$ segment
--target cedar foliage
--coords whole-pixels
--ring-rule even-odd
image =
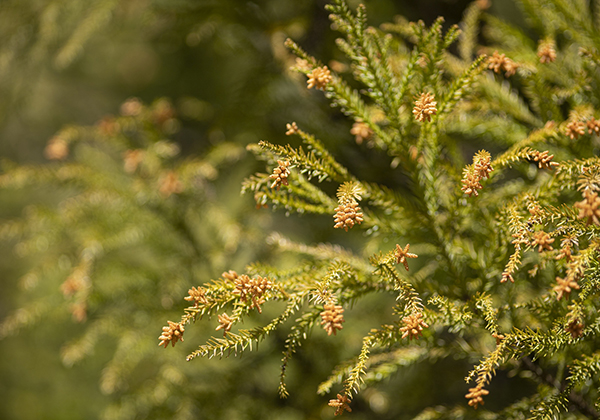
[[[224,141],[211,148],[202,158],[181,158],[179,146],[171,140],[180,126],[172,106],[164,98],[146,106],[135,98],[123,103],[120,115],[106,117],[93,126],[67,126],[48,142],[44,155],[52,161],[44,165],[18,165],[5,161],[0,183],[4,191],[24,191],[41,197],[26,208],[22,218],[2,222],[0,238],[13,247],[15,253],[27,268],[17,284],[25,298],[21,307],[0,322],[0,338],[8,341],[23,328],[41,326],[67,337],[59,356],[67,367],[80,364],[92,357],[105,359],[104,367],[98,376],[100,390],[111,401],[97,417],[106,419],[155,418],[194,418],[198,415],[198,401],[211,398],[212,390],[194,384],[194,379],[207,382],[211,374],[204,369],[185,369],[185,361],[148,343],[156,325],[173,310],[173,306],[195,278],[253,254],[241,243],[251,236],[240,206],[225,206],[216,196],[216,179],[222,170],[239,163],[245,152],[242,146]],[[217,407],[211,407],[215,417],[222,415]],[[52,198],[45,197],[44,191],[55,192]],[[205,218],[213,219],[214,224],[206,225]],[[61,328],[70,332],[60,334]]]
[[[283,336],[279,394],[293,399],[297,389],[288,389],[288,369],[310,335],[318,341],[317,330],[331,343],[356,349],[354,356],[337,364],[316,390],[338,415],[361,407],[361,397],[370,402],[369,389],[409,367],[445,359],[462,359],[474,366],[456,378],[468,400],[425,408],[416,418],[597,418],[598,382],[597,334],[598,236],[598,107],[598,1],[589,7],[580,0],[520,0],[520,4],[540,42],[485,12],[486,1],[476,1],[466,10],[462,26],[444,29],[441,17],[429,26],[399,19],[378,29],[368,26],[365,8],[351,9],[341,0],[334,0],[328,9],[352,74],[334,73],[292,41],[285,44],[298,58],[295,68],[353,123],[346,138],[321,140],[291,122],[287,128],[290,144],[263,141],[248,148],[267,164],[267,172],[253,175],[244,182],[243,191],[252,195],[258,206],[328,218],[332,231],[362,244],[360,251],[334,244],[303,244],[275,232],[266,242],[280,252],[280,261],[250,264],[242,275],[231,271],[206,283],[205,273],[229,260],[227,251],[246,241],[237,222],[247,211],[215,202],[212,183],[219,169],[238,161],[242,151],[232,144],[221,144],[202,158],[177,159],[178,147],[169,139],[178,126],[168,102],[158,101],[149,108],[136,101],[126,102],[122,114],[91,127],[66,127],[48,145],[49,165],[16,166],[6,161],[0,180],[3,189],[9,191],[57,186],[61,192],[52,205],[30,205],[21,219],[2,222],[0,233],[22,257],[34,262],[20,283],[28,299],[21,309],[1,322],[0,335],[6,339],[23,327],[69,317],[83,324],[81,336],[65,346],[62,357],[67,366],[80,361],[106,342],[115,349],[101,377],[101,390],[118,397],[103,417],[112,418],[198,417],[198,399],[209,393],[215,374],[197,374],[198,360],[185,364],[179,351],[185,346],[197,347],[186,358],[238,355],[252,351],[270,336]],[[371,327],[357,337],[353,307],[375,295],[396,300],[383,319],[364,317]],[[497,373],[530,380],[536,392],[517,388],[521,395],[509,402],[494,390]],[[102,0],[75,32],[81,44],[118,3]],[[358,171],[374,156],[390,165],[374,181]],[[159,324],[183,296],[187,305],[181,319],[170,318],[161,334]],[[190,329],[219,330],[198,348],[190,337]],[[68,39],[56,57],[65,66],[77,55]],[[339,152],[355,140],[361,163]],[[228,401],[231,406],[239,401],[239,388],[229,387]],[[143,343],[158,336],[165,347],[152,350]],[[146,374],[138,384],[128,380],[142,369]],[[487,47],[477,46],[481,24]],[[210,409],[221,410],[222,395]]]
[[[270,240],[281,251],[297,255],[300,261],[293,270],[256,262],[240,274],[230,271],[190,292],[181,326],[202,320],[223,331],[223,337],[211,337],[186,358],[241,355],[282,328],[288,332],[283,348],[279,394],[287,398],[286,368],[312,329],[323,327],[332,340],[345,340],[344,311],[369,294],[393,295],[393,322],[380,324],[376,318],[354,357],[339,364],[318,388],[318,394],[329,395],[336,415],[350,411],[360,391],[419,361],[453,357],[475,362],[472,370],[464,373],[466,402],[442,408],[427,408],[416,418],[554,418],[567,412],[572,416],[598,418],[598,312],[600,187],[598,101],[600,23],[584,2],[563,0],[523,0],[519,1],[540,42],[528,38],[523,31],[485,13],[487,1],[475,1],[466,11],[462,27],[443,28],[442,17],[429,26],[398,20],[379,29],[368,26],[364,5],[353,12],[343,0],[335,0],[327,6],[333,26],[343,35],[336,42],[347,58],[353,80],[332,71],[290,39],[285,44],[298,58],[294,69],[307,76],[307,87],[317,89],[355,125],[343,142],[356,141],[365,152],[386,155],[390,166],[380,180],[363,180],[355,162],[344,163],[320,139],[290,122],[286,134],[300,140],[281,145],[264,140],[248,148],[273,172],[253,174],[243,183],[243,191],[253,195],[259,208],[269,206],[291,213],[313,213],[335,219],[335,227],[348,232],[363,231],[364,252],[349,250],[334,244],[299,244],[277,233]],[[485,410],[485,402],[494,399],[493,385],[498,371],[509,371],[535,383],[535,392],[525,392],[495,411]],[[271,319],[255,314],[275,302],[284,302],[281,312]],[[488,46],[476,47],[481,19]],[[242,324],[248,317],[263,323],[247,329]],[[598,15],[598,2],[590,9]]]

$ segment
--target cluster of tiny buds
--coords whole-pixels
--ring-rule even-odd
[[[346,321],[343,318],[343,314],[344,310],[341,305],[336,305],[334,300],[324,305],[324,310],[320,313],[322,320],[321,324],[328,335],[336,335],[337,331],[343,329],[342,323]]]
[[[556,53],[554,43],[550,41],[542,41],[538,46],[537,55],[539,58],[541,63],[546,64],[544,63],[554,62],[556,59]]]
[[[289,161],[285,160],[284,161],[278,160],[278,166],[274,169],[272,174],[268,177],[273,181],[270,187],[280,189],[281,185],[288,186],[288,177],[290,173],[289,169],[290,163]]]
[[[350,133],[355,136],[355,140],[358,145],[362,144],[364,140],[367,140],[371,138],[373,134],[373,130],[369,126],[369,125],[361,121],[356,121],[351,128]]]
[[[484,402],[482,397],[489,394],[489,392],[483,388],[483,384],[479,384],[474,388],[469,388],[469,393],[464,396],[469,399],[468,404],[476,409],[477,409],[478,405],[483,405]]]
[[[234,321],[227,313],[223,313],[222,315],[218,315],[218,319],[219,323],[215,330],[217,331],[222,329],[224,334],[224,336],[230,331]]]
[[[415,105],[412,111],[414,115],[416,120],[420,122],[427,121],[431,121],[431,115],[434,115],[438,112],[436,107],[437,103],[434,99],[435,99],[434,95],[427,92],[422,92],[419,98],[415,100]]]
[[[501,341],[505,339],[505,336],[503,334],[495,333],[497,332],[493,333],[492,332],[492,337],[496,339],[496,345],[498,346],[501,342]]]
[[[226,272],[223,272],[221,276],[225,279],[230,281],[234,281],[239,277],[236,271],[232,270],[230,270]]]
[[[205,305],[209,303],[205,295],[206,290],[201,287],[193,287],[188,290],[188,296],[183,299],[189,302],[194,302],[194,306],[197,307],[200,305]]]
[[[223,313],[222,315],[218,315],[218,320],[219,324],[215,330],[223,330],[224,336],[230,331],[234,323],[234,319],[230,317],[227,313]],[[237,272],[233,270],[231,270],[222,273],[221,277],[226,280],[234,282],[240,277]]]
[[[474,157],[473,163],[475,172],[480,179],[485,178],[489,178],[489,174],[493,171],[491,164],[491,157],[489,153],[484,150],[480,150]]]
[[[163,346],[166,348],[170,342],[174,346],[176,342],[180,340],[183,341],[184,326],[180,323],[176,323],[168,320],[168,325],[162,328],[162,333],[159,337],[159,346]]]
[[[595,119],[594,117],[593,117],[588,120],[586,124],[587,124],[589,134],[594,134],[599,135],[600,133],[600,121]]]
[[[397,260],[396,264],[403,264],[404,268],[408,271],[409,271],[409,267],[408,265],[407,258],[416,258],[419,256],[415,254],[408,252],[410,245],[411,244],[407,244],[404,249],[398,244],[396,244],[395,256]]]
[[[504,271],[502,274],[501,284],[506,282],[509,281],[512,283],[514,283],[514,279],[511,274],[507,271]]]
[[[542,152],[536,151],[532,151],[532,156],[535,162],[538,162],[538,169],[548,169],[552,170],[554,166],[558,166],[558,162],[552,162],[554,155],[549,155],[549,151],[545,150],[547,151]]]
[[[308,75],[307,86],[310,89],[314,87],[320,90],[325,90],[327,85],[332,79],[331,73],[327,66],[314,68]]]
[[[287,130],[285,134],[288,136],[298,133],[299,129],[296,122],[291,122],[293,123],[287,123],[286,126],[286,130]]]
[[[352,411],[349,405],[351,401],[349,397],[346,395],[337,394],[337,398],[329,401],[328,405],[336,409],[335,415],[342,415],[346,411],[350,412]]]
[[[473,164],[466,167],[463,171],[463,177],[461,190],[470,196],[473,194],[478,197],[478,190],[482,188],[480,181],[484,178],[489,178],[489,174],[493,171],[491,164],[491,156],[486,150],[481,150],[475,154],[473,158]]]
[[[461,182],[463,185],[460,189],[470,196],[473,194],[478,197],[478,192],[477,190],[482,188],[482,185],[480,183],[480,178],[474,172],[470,171],[470,167],[468,167],[463,170],[463,178]]]
[[[519,66],[519,65],[503,54],[499,54],[498,51],[494,51],[493,55],[488,59],[488,68],[492,70],[496,73],[500,73],[501,70],[505,71],[505,76],[509,77],[515,74],[516,70]]]
[[[584,326],[578,319],[575,319],[570,322],[569,322],[565,328],[566,333],[567,332],[571,334],[572,339],[576,339],[581,337],[583,336],[583,332]]]
[[[577,139],[581,136],[585,134],[586,126],[589,134],[600,135],[600,120],[597,120],[593,117],[586,120],[578,120],[574,119],[568,122],[565,127],[565,134],[571,139]]]
[[[402,318],[404,325],[400,330],[403,334],[401,339],[408,337],[411,341],[413,338],[418,339],[422,334],[423,329],[430,327],[423,321],[423,312],[415,312],[410,315]]]
[[[363,220],[363,214],[358,204],[355,199],[351,199],[340,205],[335,209],[334,221],[335,223],[334,228],[344,228],[347,232],[350,227],[351,228],[356,224],[360,224]]]
[[[582,121],[574,120],[576,121],[571,121],[567,123],[565,129],[565,133],[571,140],[576,139],[585,134],[585,130],[586,124]]]
[[[553,238],[551,238],[549,234],[543,231],[536,231],[533,236],[532,246],[538,246],[538,252],[542,252],[544,250],[553,250],[553,247],[550,245],[556,240]]]
[[[591,224],[600,225],[600,198],[597,192],[594,192],[589,189],[585,189],[583,193],[584,200],[575,203],[574,206],[580,210],[578,217],[580,219],[585,219],[587,225]]]
[[[573,245],[578,245],[578,242],[576,238],[572,236],[561,239],[561,247],[558,254],[555,259],[558,260],[565,258],[566,262],[569,262],[573,260],[572,253],[572,249]]]
[[[571,291],[580,289],[580,288],[573,274],[568,272],[565,278],[556,277],[557,284],[553,289],[557,294],[557,300],[560,300],[564,295],[568,299]]]
[[[272,282],[267,278],[260,277],[252,278],[244,274],[239,276],[234,280],[235,286],[234,294],[238,294],[243,302],[247,302],[250,299],[252,303],[251,308],[256,308],[260,314],[263,312],[260,306],[265,300],[263,296],[266,291],[272,289]]]

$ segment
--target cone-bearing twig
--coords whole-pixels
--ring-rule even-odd
[[[586,125],[584,122],[580,121],[571,121],[566,125],[565,130],[565,134],[570,137],[571,140],[576,139],[585,134],[585,129]]]
[[[580,289],[580,287],[575,279],[572,276],[568,275],[564,278],[556,277],[557,285],[553,288],[557,293],[557,300],[560,300],[564,295],[567,299],[569,297],[570,293],[573,289]]]
[[[290,173],[289,169],[290,161],[278,161],[278,166],[273,170],[273,174],[268,177],[273,180],[273,181],[270,187],[273,188],[277,187],[277,190],[279,190],[282,184],[286,186],[288,185],[288,177]]]
[[[583,324],[579,322],[580,321],[576,319],[570,322],[569,322],[565,328],[565,331],[570,333],[571,337],[575,339],[582,337],[583,333],[584,326]]]
[[[600,198],[597,192],[593,192],[589,190],[586,190],[583,192],[584,200],[575,203],[573,207],[579,208],[580,212],[578,216],[579,219],[586,219],[586,224],[600,224]]]
[[[405,325],[399,329],[403,332],[402,339],[408,337],[410,341],[414,338],[418,339],[422,334],[422,329],[429,327],[422,319],[423,315],[421,312],[417,312],[403,318],[402,320]]]
[[[318,67],[312,70],[311,73],[308,73],[307,87],[310,89],[314,87],[320,90],[324,90],[326,86],[332,79],[330,70],[325,66],[321,67]]]
[[[467,405],[473,406],[476,410],[479,404],[485,405],[482,397],[489,394],[489,391],[485,390],[482,385],[478,385],[474,388],[470,388],[469,393],[464,396],[469,400]]]
[[[555,48],[553,43],[548,41],[541,41],[538,47],[537,54],[540,59],[540,63],[545,63],[554,62],[556,59],[556,53]]]
[[[335,209],[336,213],[334,216],[334,221],[335,223],[334,228],[344,228],[347,232],[349,228],[352,228],[356,224],[360,224],[363,220],[363,214],[356,200],[348,200],[345,204],[341,204]]]
[[[408,265],[407,258],[416,258],[419,256],[418,255],[411,253],[408,252],[410,245],[411,244],[407,244],[404,249],[398,244],[396,246],[395,255],[397,260],[396,264],[403,264],[404,268],[408,271],[409,271],[409,267]]]
[[[322,320],[321,324],[329,336],[330,334],[336,335],[337,331],[342,329],[343,327],[341,324],[346,321],[343,318],[343,314],[344,310],[341,305],[336,305],[332,302],[324,305],[324,310],[320,313]]]
[[[346,411],[350,412],[352,411],[350,407],[349,408],[349,403],[351,402],[350,398],[346,395],[337,394],[337,398],[335,399],[331,399],[328,404],[330,406],[335,408],[336,409],[335,414],[336,416],[342,414]]]
[[[351,134],[355,136],[356,143],[360,145],[365,140],[369,139],[373,134],[372,129],[365,123],[361,121],[356,121],[353,125],[350,131]]]
[[[222,329],[224,334],[224,336],[230,331],[233,324],[233,319],[226,313],[221,314],[223,315],[218,315],[219,326],[217,326],[215,330],[217,331]]]
[[[551,238],[549,234],[543,231],[539,231],[535,233],[534,232],[534,236],[532,246],[538,246],[538,252],[542,252],[544,249],[551,250],[554,248],[550,245],[556,240],[553,238]]]
[[[197,307],[201,304],[205,305],[209,303],[205,296],[205,290],[201,287],[195,288],[197,287],[192,287],[192,288],[188,290],[188,296],[183,299],[190,302],[194,301],[194,306]]]
[[[545,152],[534,151],[532,152],[534,161],[538,162],[539,169],[548,169],[552,170],[554,166],[558,166],[558,162],[552,162],[554,155],[549,155],[549,151],[543,151]]]
[[[170,342],[173,347],[178,340],[183,341],[184,326],[179,323],[168,321],[168,326],[163,327],[162,333],[159,337],[159,346],[163,346],[166,348]]]
[[[500,73],[503,69],[505,72],[505,76],[509,77],[515,74],[516,70],[519,66],[519,65],[503,54],[499,54],[498,51],[494,51],[493,55],[488,59],[488,68],[492,70],[496,73]]]
[[[431,121],[431,115],[434,115],[438,112],[436,107],[437,103],[434,99],[434,95],[427,92],[422,92],[419,98],[415,101],[415,105],[412,112],[415,116],[415,119],[420,122],[427,121]]]
[[[296,123],[297,122],[292,122],[291,124],[289,123],[286,124],[286,130],[287,130],[285,134],[289,136],[290,135],[292,135],[298,133],[299,129]]]

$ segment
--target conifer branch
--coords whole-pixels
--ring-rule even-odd
[[[205,345],[201,345],[198,349],[188,355],[185,360],[189,361],[199,356],[211,358],[216,356],[223,357],[226,351],[228,357],[232,352],[237,355],[238,351],[242,352],[247,349],[252,350],[253,341],[257,345],[280,325],[284,322],[297,311],[299,310],[302,302],[306,298],[306,293],[300,293],[293,295],[289,301],[285,311],[279,316],[263,327],[258,327],[251,329],[240,329],[237,334],[229,332],[222,338],[211,337]]]
[[[405,302],[406,312],[421,312],[423,309],[422,301],[417,292],[409,282],[401,278],[394,266],[394,261],[396,258],[393,251],[391,251],[386,254],[373,255],[369,259],[371,263],[376,269],[375,274],[380,276],[388,282],[392,282],[395,286],[396,290],[400,292],[397,300]]]
[[[442,115],[453,110],[459,101],[468,94],[469,88],[474,82],[477,77],[485,70],[485,64],[486,56],[481,55],[473,62],[460,78],[458,78],[454,81],[445,95],[440,108],[439,113]]]
[[[463,18],[460,25],[461,29],[458,46],[459,54],[461,59],[466,62],[470,62],[473,57],[477,41],[477,37],[479,33],[479,22],[482,11],[481,5],[476,2],[471,2],[463,14]]]
[[[307,338],[308,331],[312,328],[317,320],[320,316],[320,309],[314,309],[303,314],[300,318],[296,319],[295,323],[287,337],[285,343],[282,361],[279,388],[279,394],[281,398],[285,398],[289,395],[287,389],[285,382],[286,372],[287,366],[291,358],[301,344],[301,342]]]
[[[498,328],[497,309],[493,309],[493,303],[490,295],[483,293],[475,296],[476,306],[483,314],[486,322],[486,329],[492,333],[497,335],[499,333]]]
[[[344,393],[350,398],[352,398],[353,393],[357,395],[363,382],[364,382],[364,377],[366,373],[367,363],[371,349],[375,344],[376,342],[370,335],[363,338],[363,344],[356,363],[350,371],[348,377],[345,382],[344,389]]]

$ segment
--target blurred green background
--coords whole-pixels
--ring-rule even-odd
[[[19,165],[47,165],[43,150],[48,140],[65,125],[90,126],[108,115],[118,114],[122,103],[133,96],[148,104],[161,97],[170,99],[180,123],[179,130],[169,137],[181,147],[180,160],[202,157],[226,143],[241,146],[264,139],[284,144],[285,123],[294,121],[338,149],[343,149],[341,138],[353,142],[349,132],[352,123],[330,108],[321,93],[305,90],[305,81],[288,71],[294,60],[282,45],[289,36],[324,63],[340,58],[324,7],[326,1],[264,0],[253,1],[229,0],[3,0],[0,9],[0,156]],[[269,338],[260,351],[242,359],[184,362],[185,355],[211,333],[212,326],[189,327],[184,348],[155,349],[161,326],[181,312],[185,302],[153,306],[153,296],[147,296],[143,310],[132,306],[131,311],[149,316],[148,334],[137,345],[153,349],[145,359],[140,359],[122,380],[126,384],[111,391],[101,385],[101,377],[120,345],[114,339],[98,341],[88,357],[71,367],[61,361],[61,348],[86,331],[86,323],[75,323],[67,316],[46,317],[0,341],[0,419],[163,418],[329,418],[333,415],[324,398],[316,396],[316,386],[349,350],[319,334],[301,350],[290,367],[290,399],[281,401],[277,396],[280,354],[285,333]],[[252,197],[238,195],[242,178],[264,168],[240,148],[241,155],[230,163],[224,162],[206,197],[229,212],[229,218],[240,225],[235,247],[223,249],[217,241],[211,249],[209,232],[203,262],[197,262],[192,276],[178,283],[184,297],[188,288],[230,269],[242,271],[245,265],[259,258],[270,259],[268,247],[260,248],[268,231],[278,230],[306,242],[334,240],[327,220],[291,217],[255,209]],[[354,418],[408,418],[438,398],[436,389],[453,398],[462,398],[434,373],[440,366],[422,366],[420,371],[407,370],[399,380],[384,384],[357,403]],[[398,1],[375,0],[365,1],[371,25],[392,20],[396,14],[430,23],[439,15],[445,16],[447,25],[459,22],[468,1],[458,0]],[[36,261],[15,256],[15,241],[2,241],[0,261],[1,274],[0,321],[38,297],[18,280]],[[0,219],[6,222],[20,217],[33,204],[53,205],[71,193],[46,187],[0,190]],[[170,387],[163,399],[155,386],[147,400],[140,398],[154,375],[170,376]],[[347,340],[360,339],[364,327],[356,317],[357,333],[348,332]],[[374,302],[366,301],[355,307],[354,314],[366,313]],[[445,369],[464,369],[464,361],[445,361]],[[515,10],[492,7],[492,12],[510,16]],[[159,373],[153,371],[153,357],[162,357],[155,362],[164,367]],[[185,371],[186,379],[171,378]],[[189,393],[189,400],[179,399],[181,393]],[[205,223],[215,223],[207,213]]]

